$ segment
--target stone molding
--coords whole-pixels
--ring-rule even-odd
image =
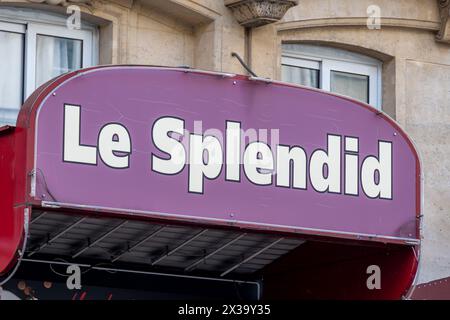
[[[27,0],[28,2],[41,4],[56,5],[62,6],[77,5],[84,5],[91,6],[92,4],[92,0]]]
[[[288,9],[298,4],[298,0],[225,0],[225,4],[232,12],[237,21],[243,26],[252,28],[261,26],[281,20]]]
[[[290,21],[278,23],[276,26],[277,31],[286,31],[298,29],[316,28],[339,27],[366,27],[367,23],[367,17],[344,17],[342,18],[324,18]],[[408,28],[433,31],[435,32],[439,31],[440,25],[438,21],[430,21],[409,19],[389,18],[381,18],[381,24],[382,28],[388,27],[389,28]]]

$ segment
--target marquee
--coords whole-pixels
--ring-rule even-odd
[[[97,210],[194,220],[209,223],[247,225],[257,229],[269,227],[306,232],[322,232],[347,237],[363,237],[385,241],[414,241],[418,240],[416,220],[420,207],[418,158],[410,140],[394,122],[374,108],[350,99],[311,89],[226,75],[144,67],[108,67],[83,72],[60,83],[52,89],[37,109],[33,169],[35,174],[31,183],[31,196],[45,205],[93,208]]]

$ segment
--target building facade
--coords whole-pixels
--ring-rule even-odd
[[[42,83],[62,73],[84,67],[107,64],[130,64],[184,67],[241,74],[248,72],[233,54],[237,53],[258,77],[295,83],[350,96],[372,105],[396,120],[414,140],[420,153],[423,169],[423,212],[422,249],[418,284],[450,277],[450,143],[448,139],[450,132],[450,1],[442,0],[319,0],[280,1],[268,0],[73,0],[26,0],[18,1],[0,0],[0,123],[14,125],[20,105]],[[77,21],[78,7],[80,11],[81,23]]]

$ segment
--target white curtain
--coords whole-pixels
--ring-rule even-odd
[[[36,68],[36,87],[38,87],[47,81],[61,74],[81,68],[82,64],[82,41],[78,40],[39,35],[38,34],[37,39]]]
[[[369,77],[365,75],[361,75],[335,71],[331,71],[331,78],[330,80],[331,92],[337,93],[354,98],[363,102],[369,103]]]
[[[282,81],[293,83],[310,87],[319,88],[319,70],[312,69],[299,67],[294,66],[282,65]]]
[[[15,124],[18,112],[19,109],[22,103],[23,91],[23,62],[24,36],[23,34],[1,31],[0,32],[0,125],[7,124]]]

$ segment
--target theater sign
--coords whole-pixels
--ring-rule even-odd
[[[28,221],[35,210],[56,212],[93,214],[97,217],[115,217],[217,228],[298,237],[321,237],[338,242],[355,241],[372,245],[408,247],[418,251],[420,240],[421,193],[420,184],[420,163],[412,142],[401,128],[385,114],[357,101],[318,90],[236,75],[190,70],[132,66],[112,66],[88,69],[62,76],[38,89],[26,102],[20,114],[16,128],[5,128],[0,135],[1,150],[5,156],[1,168],[8,179],[1,187],[6,200],[2,202],[0,236],[7,245],[0,247],[0,272],[7,269],[17,256],[17,249],[22,245]],[[410,271],[403,290],[411,285],[417,265],[415,260],[408,267]]]

